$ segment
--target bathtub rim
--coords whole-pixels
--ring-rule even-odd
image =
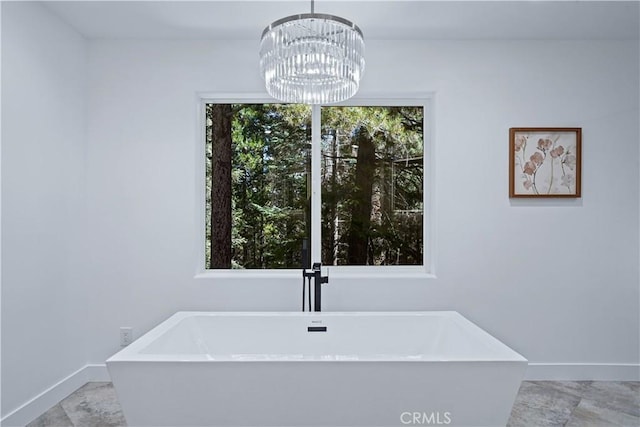
[[[472,362],[485,363],[497,362],[502,363],[529,363],[526,358],[458,312],[450,310],[434,311],[365,311],[351,312],[347,311],[333,312],[283,312],[273,311],[267,312],[245,311],[178,311],[160,323],[106,360],[107,367],[110,363],[131,362],[162,363],[171,362],[242,363],[332,363],[370,363],[375,362],[382,363],[387,362],[398,363],[402,362],[413,363],[468,363]],[[328,357],[294,358],[283,355],[274,356],[270,358],[265,355],[256,355],[255,357],[235,358],[230,355],[215,355],[216,357],[205,354],[162,354],[144,353],[140,352],[169,330],[185,319],[193,316],[227,317],[298,317],[311,319],[327,317],[446,317],[464,327],[470,328],[473,334],[488,341],[490,345],[499,347],[503,354],[507,353],[509,357],[454,359],[443,358],[439,359],[414,357],[396,354],[388,355],[363,356],[356,358]]]

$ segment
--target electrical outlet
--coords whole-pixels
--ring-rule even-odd
[[[121,347],[124,347],[132,343],[133,339],[133,332],[131,327],[121,327],[120,330],[120,343]]]

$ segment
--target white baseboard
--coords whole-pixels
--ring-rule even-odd
[[[111,381],[105,364],[100,365],[87,365],[47,389],[8,414],[0,420],[0,426],[5,427],[22,427],[29,423],[41,415],[79,388],[89,382]]]
[[[88,382],[107,382],[111,380],[105,364],[89,364],[68,376],[7,415],[0,422],[1,427],[22,427],[32,421],[82,386]],[[571,381],[586,380],[609,381],[640,381],[640,364],[597,364],[575,363],[529,363],[524,380],[564,380]]]
[[[640,381],[640,364],[622,364],[578,363],[529,363],[525,376],[525,380],[552,380],[559,381],[563,380],[570,381],[590,380],[601,381]]]
[[[87,372],[88,377],[90,378],[88,382],[111,382],[111,380],[106,364],[87,364],[84,368]]]

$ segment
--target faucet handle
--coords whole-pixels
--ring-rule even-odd
[[[329,279],[328,276],[322,276],[321,273],[321,263],[318,262],[313,264],[313,271],[318,274],[318,278],[320,279],[320,283],[322,284],[324,283],[328,283]]]

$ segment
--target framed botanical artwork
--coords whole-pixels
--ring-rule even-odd
[[[582,133],[581,128],[511,128],[509,134],[509,197],[555,197],[576,198],[581,197],[581,145]]]

